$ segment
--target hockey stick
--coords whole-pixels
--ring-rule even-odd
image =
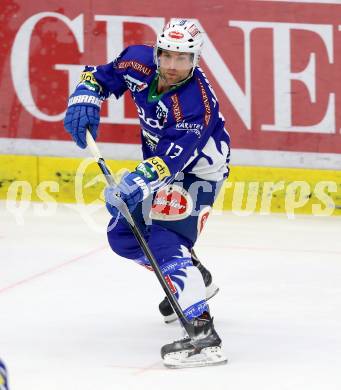
[[[130,227],[132,232],[140,245],[144,253],[151,265],[171,305],[184,327],[190,338],[194,337],[194,326],[187,320],[177,300],[172,293],[168,284],[160,269],[158,264],[148,245],[138,227],[125,202],[119,198],[118,199],[120,203],[118,209],[126,219]],[[109,186],[115,187],[117,185],[100,152],[92,136],[88,130],[86,136],[87,145],[106,179]]]

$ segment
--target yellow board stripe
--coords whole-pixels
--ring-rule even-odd
[[[296,169],[290,168],[248,167],[232,166],[229,180],[225,182],[215,205],[215,211],[224,210],[230,210],[243,215],[258,212],[265,214],[276,212],[285,213],[290,216],[298,213],[320,215],[341,215],[341,171],[331,170]],[[39,201],[54,201],[68,203],[77,203],[103,202],[103,190],[105,186],[105,180],[96,163],[91,159],[31,156],[0,155],[0,199],[19,199]],[[134,170],[138,161],[124,161],[106,160],[117,180],[124,170]]]

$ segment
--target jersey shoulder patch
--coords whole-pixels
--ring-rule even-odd
[[[153,48],[149,46],[145,45],[133,45],[127,47],[116,59],[113,64],[114,68],[119,71],[126,72],[131,71],[138,74],[146,76],[151,76],[155,70],[156,66],[153,59]]]

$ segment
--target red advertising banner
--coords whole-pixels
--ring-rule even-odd
[[[0,5],[1,22],[0,83],[0,139],[71,140],[62,125],[68,95],[78,81],[80,72],[85,64],[102,64],[111,61],[127,44],[154,44],[156,33],[170,17],[195,18],[206,33],[205,46],[200,63],[219,97],[221,109],[232,137],[232,147],[238,149],[330,153],[341,153],[341,5],[298,2],[220,0],[195,2],[175,0],[170,2],[131,0],[126,2],[61,0],[57,1],[36,0],[31,2],[24,0],[1,0]],[[121,100],[110,99],[103,105],[100,141],[139,144],[139,129],[135,106],[128,95]]]

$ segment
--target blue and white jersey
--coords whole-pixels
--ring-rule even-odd
[[[153,47],[139,45],[128,47],[111,63],[93,68],[87,67],[86,71],[91,71],[96,80],[102,88],[102,96],[106,98],[112,94],[119,98],[125,92],[129,90],[135,102],[140,120],[142,147],[144,159],[155,157],[161,158],[168,168],[170,173],[173,177],[180,171],[193,174],[202,179],[214,181],[219,181],[228,176],[229,149],[230,139],[224,125],[224,118],[220,113],[217,99],[204,73],[199,67],[195,68],[193,75],[189,80],[161,95],[157,95],[157,69],[153,59]]]

